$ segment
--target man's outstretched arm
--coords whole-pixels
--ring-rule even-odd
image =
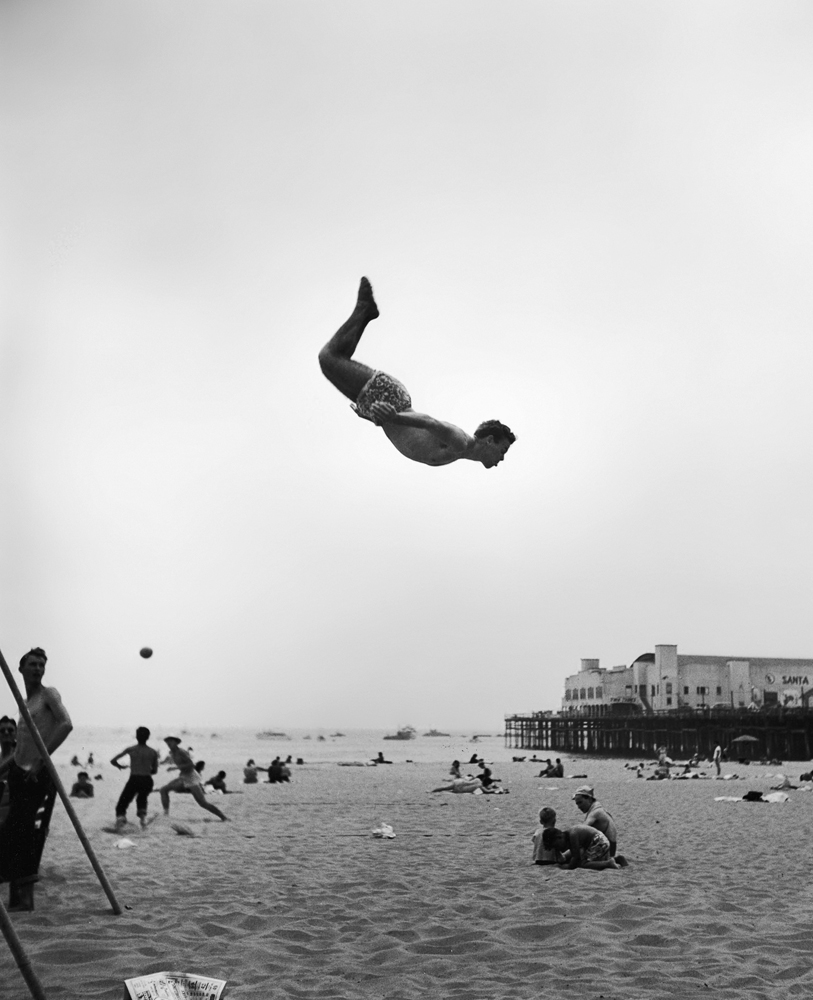
[[[403,412],[397,412],[392,404],[381,402],[375,402],[369,407],[376,425],[390,424],[414,428],[427,431],[442,443],[456,452],[461,452],[465,450],[471,439],[465,431],[455,425],[442,421],[425,414],[410,410]]]

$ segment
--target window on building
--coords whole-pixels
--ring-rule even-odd
[[[667,706],[671,706],[672,704],[672,697],[667,696],[666,699],[666,704]]]
[[[655,697],[656,691],[655,685],[651,685],[651,696]]]
[[[581,700],[585,700],[586,696],[586,690],[582,687],[580,690],[580,698]]]
[[[597,686],[595,690],[595,697],[600,700],[603,696],[603,690],[602,686]]]
[[[665,688],[665,689],[667,696],[672,694],[672,683],[668,682],[667,681]]]
[[[699,695],[704,695],[707,693],[706,688],[705,686],[698,686],[696,689],[696,693]]]
[[[722,695],[722,688],[721,686],[717,686],[716,690],[716,694],[718,695]]]
[[[774,705],[778,704],[778,692],[774,691],[768,691],[764,691],[764,696],[763,700],[765,705]]]
[[[688,686],[684,686],[684,690],[683,691],[684,695],[688,695],[689,693],[689,688]]]
[[[593,699],[594,697],[594,689],[590,686],[587,690],[587,695],[588,699]]]
[[[570,689],[566,689],[565,692],[565,700],[567,701],[571,700],[571,693]]]

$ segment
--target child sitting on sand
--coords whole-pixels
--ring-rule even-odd
[[[540,865],[561,864],[565,858],[554,848],[546,848],[542,842],[545,830],[555,828],[556,820],[556,811],[549,807],[543,807],[539,813],[540,826],[535,832],[532,839],[533,847],[533,863]]]

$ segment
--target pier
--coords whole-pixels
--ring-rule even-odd
[[[548,713],[513,714],[505,717],[505,746],[511,748],[608,756],[653,758],[662,745],[672,758],[688,758],[695,754],[709,759],[718,743],[734,759],[810,761],[813,744],[813,712],[806,710],[788,710],[771,713],[731,710],[709,710],[702,712],[585,716],[555,715]],[[742,736],[754,737],[753,741],[735,744],[734,740]]]

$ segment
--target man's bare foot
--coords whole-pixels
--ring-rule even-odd
[[[379,316],[379,311],[373,295],[373,291],[369,279],[362,276],[358,294],[357,306],[363,306],[366,308],[368,317],[371,321]]]

